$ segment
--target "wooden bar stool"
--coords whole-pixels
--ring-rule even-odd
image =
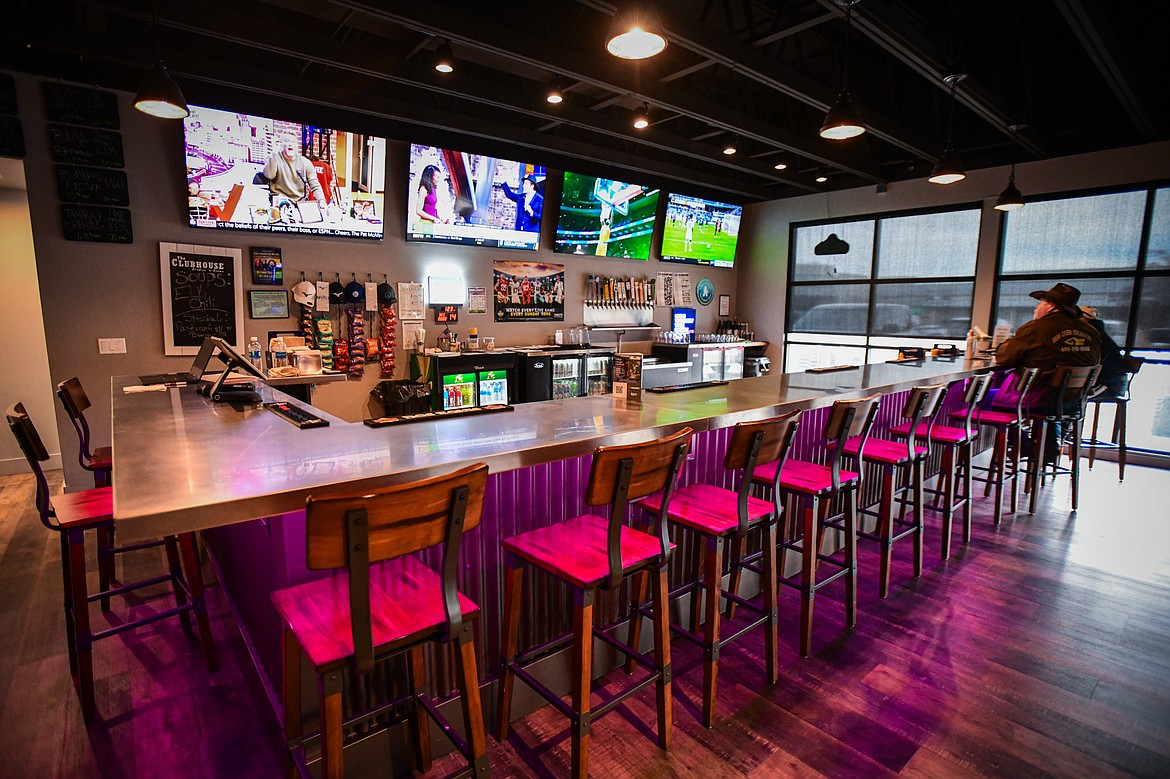
[[[93,472],[94,488],[110,487],[112,483],[112,448],[102,447],[91,450],[91,434],[84,412],[91,407],[91,403],[79,380],[74,377],[57,384],[57,395],[79,437],[79,463],[84,469]],[[114,528],[111,522],[108,528],[100,528],[96,531],[98,560],[99,590],[108,590],[112,582],[116,581],[115,566],[116,554],[114,550]],[[102,611],[110,611],[110,598],[104,595],[99,601]]]
[[[1028,472],[1025,489],[1029,492],[1029,513],[1034,515],[1037,503],[1038,491],[1037,485],[1043,486],[1046,478],[1047,466],[1045,454],[1048,438],[1057,436],[1057,430],[1066,431],[1071,427],[1070,437],[1071,507],[1076,511],[1078,504],[1081,437],[1089,390],[1095,382],[1101,368],[1100,364],[1088,366],[1058,366],[1051,377],[1049,397],[1055,397],[1051,413],[1031,413],[1036,441],[1028,461]],[[1056,440],[1058,451],[1062,441]],[[1054,473],[1056,465],[1053,461]]]
[[[42,441],[22,403],[17,403],[7,409],[8,423],[36,478],[36,504],[42,524],[60,535],[64,604],[71,674],[80,700],[84,717],[88,720],[94,718],[95,710],[92,646],[95,642],[168,617],[179,616],[185,632],[191,633],[190,612],[194,611],[208,669],[214,672],[219,666],[211,634],[203,592],[203,583],[192,532],[164,538],[169,572],[158,576],[90,594],[87,585],[84,532],[106,530],[112,525],[112,488],[106,487],[50,497],[48,483],[40,464],[50,459]],[[166,582],[170,582],[177,605],[135,620],[123,621],[103,630],[92,630],[88,605],[99,598],[119,595]],[[159,545],[152,543],[114,550],[119,553]],[[182,575],[185,564],[188,575]]]
[[[774,684],[778,677],[776,570],[776,525],[780,517],[779,491],[774,480],[772,502],[750,496],[752,481],[749,476],[759,464],[775,463],[781,467],[787,456],[802,413],[798,411],[778,418],[736,424],[724,460],[724,468],[738,472],[739,486],[733,490],[699,482],[676,489],[667,507],[669,521],[697,535],[705,553],[693,580],[670,595],[692,594],[692,623],[689,631],[672,624],[672,631],[704,648],[703,722],[706,727],[714,727],[718,662],[722,647],[755,628],[766,625],[765,640],[767,682]],[[729,589],[722,588],[724,547],[745,542],[749,532],[759,529],[762,539],[762,560],[759,566],[745,564],[742,551],[733,556]],[[737,627],[734,634],[720,638],[721,597],[728,599],[729,621],[733,618],[732,604],[739,604],[759,616],[749,624]],[[761,606],[738,596],[740,572],[745,567],[760,574],[763,587]],[[658,514],[664,505],[663,494],[655,494],[638,502],[639,506],[652,514]],[[697,621],[706,593],[704,632],[699,634]]]
[[[949,560],[954,514],[956,509],[961,508],[963,517],[963,543],[969,543],[971,536],[971,461],[978,427],[972,423],[979,404],[985,398],[993,374],[987,373],[967,378],[962,398],[965,408],[962,413],[960,426],[933,425],[930,429],[929,444],[941,446],[942,451],[938,487],[925,489],[936,499],[927,508],[942,514],[941,557]],[[896,437],[909,437],[909,425],[899,425],[890,429],[890,434]],[[921,431],[917,439],[926,440]],[[961,495],[959,484],[961,478],[962,482]],[[937,505],[940,498],[943,505]]]
[[[473,629],[480,608],[456,589],[461,535],[480,524],[488,470],[482,463],[452,473],[402,485],[353,492],[310,496],[306,505],[307,569],[335,571],[335,575],[273,592],[272,599],[282,621],[284,732],[294,767],[308,776],[301,720],[301,654],[317,674],[320,720],[321,777],[339,779],[344,775],[343,730],[370,722],[407,703],[411,714],[416,766],[421,773],[431,770],[428,716],[433,719],[469,762],[459,776],[487,777],[489,770]],[[410,694],[370,707],[360,707],[355,699],[349,718],[343,717],[343,678],[345,671],[370,676],[376,662],[409,652]],[[456,647],[466,739],[460,737],[425,691],[424,646],[432,643]],[[442,572],[438,574],[418,559],[416,552],[441,546]]]
[[[1117,449],[1118,479],[1123,482],[1127,456],[1126,429],[1128,403],[1130,398],[1132,380],[1145,362],[1145,358],[1128,355],[1123,355],[1127,369],[1124,389],[1120,392],[1107,393],[1090,396],[1087,402],[1093,405],[1093,418],[1090,437],[1083,444],[1088,450],[1088,468],[1092,470],[1098,449],[1103,448]],[[1101,405],[1114,405],[1115,411],[1110,442],[1101,441],[1098,437],[1098,421]]]
[[[880,395],[857,400],[833,402],[821,439],[829,444],[829,461],[827,465],[788,458],[781,468],[776,462],[757,466],[752,473],[752,482],[768,487],[776,483],[784,499],[786,526],[779,547],[779,583],[801,590],[800,652],[805,658],[811,655],[814,591],[844,576],[846,589],[845,608],[847,625],[851,627],[856,623],[856,551],[857,507],[860,473],[841,470],[845,441],[852,437],[858,438],[862,452],[879,407]],[[844,533],[843,560],[822,553],[825,529],[834,519],[828,514],[833,499],[840,499],[842,506],[842,521],[834,525]],[[802,563],[799,583],[784,577],[784,555],[787,550],[800,551]],[[793,506],[800,498],[808,502],[807,508],[797,515],[803,518],[803,536],[797,537]],[[818,582],[815,572],[823,561],[839,569]]]
[[[995,487],[993,524],[1000,525],[1003,511],[1003,496],[1005,485],[1009,485],[1009,514],[1017,511],[1018,483],[1023,436],[1030,426],[1030,420],[1024,408],[1024,401],[1038,373],[1038,368],[1021,368],[1014,369],[1005,381],[1001,391],[1014,393],[1015,401],[1010,411],[978,408],[971,414],[971,420],[978,425],[992,428],[995,433],[992,455],[988,466],[971,465],[973,481],[985,483],[984,498]],[[952,411],[951,418],[964,419],[968,414],[968,409]],[[980,477],[974,473],[986,473]]]
[[[610,518],[587,514],[505,539],[504,618],[497,720],[497,739],[506,740],[510,724],[510,709],[515,677],[521,679],[570,719],[572,777],[588,776],[588,748],[592,722],[650,684],[656,686],[659,749],[669,749],[672,725],[671,677],[667,580],[667,565],[673,545],[667,540],[667,507],[689,447],[692,430],[686,427],[671,436],[639,444],[601,447],[594,452],[585,501],[588,506],[610,505]],[[534,566],[569,586],[572,592],[573,633],[518,654],[518,636],[524,573],[526,565]],[[654,659],[638,652],[641,618],[636,595],[626,645],[593,625],[593,612],[598,590],[614,590],[629,577],[651,577],[654,633]],[[652,671],[648,676],[594,710],[590,699],[594,637],[601,640]],[[569,705],[526,670],[526,666],[571,641],[573,658],[572,692]],[[652,534],[625,525],[628,502],[659,492],[664,494]],[[637,593],[640,582],[635,581],[632,588]]]
[[[848,438],[845,443],[845,453],[857,462],[864,442],[864,454],[860,460],[881,467],[882,488],[877,510],[861,508],[859,514],[874,516],[878,519],[877,532],[873,534],[859,530],[857,536],[878,542],[880,546],[879,597],[888,597],[893,543],[909,536],[913,537],[914,577],[921,576],[923,561],[923,511],[925,470],[934,419],[945,396],[946,384],[914,387],[908,394],[901,415],[910,421],[902,426],[905,443],[870,437],[866,442],[859,437]],[[907,502],[912,506],[913,518],[906,521],[904,508]],[[900,502],[904,510],[894,517],[894,504]],[[925,440],[926,446],[918,446],[913,439]],[[908,501],[903,497],[908,491],[911,495]]]

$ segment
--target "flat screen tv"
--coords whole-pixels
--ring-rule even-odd
[[[546,169],[542,166],[417,144],[411,145],[409,189],[407,199],[406,240],[534,250],[538,248],[543,210]]]
[[[323,127],[192,105],[184,123],[189,219],[191,227],[238,229],[275,233],[306,234],[381,239],[383,235],[383,200],[386,154],[385,139]]]
[[[740,206],[672,193],[668,197],[661,252],[663,261],[680,262],[730,268],[734,263],[742,210]]]
[[[554,248],[555,252],[585,255],[621,257],[648,261],[660,190],[609,179],[565,172]]]

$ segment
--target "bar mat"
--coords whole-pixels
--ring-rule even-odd
[[[444,419],[454,417],[464,417],[485,414],[514,411],[514,407],[510,405],[495,404],[481,407],[470,407],[458,408],[441,411],[432,411],[388,417],[372,418],[363,420],[364,424],[371,427],[378,427]]]

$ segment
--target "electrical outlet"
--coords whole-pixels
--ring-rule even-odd
[[[126,343],[125,338],[98,338],[98,344],[99,354],[126,354]]]

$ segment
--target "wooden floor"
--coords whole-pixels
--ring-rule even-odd
[[[910,577],[909,547],[896,548],[891,596],[879,601],[873,579],[877,560],[872,544],[863,543],[858,626],[845,631],[836,584],[819,592],[813,659],[803,661],[796,652],[797,597],[791,589],[781,592],[781,682],[770,689],[764,684],[759,634],[745,638],[722,653],[718,726],[710,731],[699,725],[700,655],[683,642],[674,642],[676,727],[670,752],[658,752],[653,739],[654,702],[650,689],[594,725],[591,754],[594,777],[777,777],[1170,776],[1170,533],[1167,528],[1170,473],[1130,467],[1123,487],[1108,462],[1084,476],[1081,512],[1069,513],[1067,478],[1044,491],[1038,515],[1009,517],[995,530],[984,506],[977,508],[974,542],[940,563],[936,531],[927,533],[927,570],[917,582]],[[39,526],[33,513],[31,477],[0,477],[0,777],[273,777],[281,775],[281,753],[271,744],[258,697],[245,679],[248,661],[223,600],[212,588],[213,625],[224,667],[208,675],[197,647],[170,621],[96,645],[99,721],[86,728],[68,678],[56,538]],[[555,777],[567,775],[567,722],[547,707],[519,721],[506,745],[489,739],[494,776]],[[606,690],[619,688],[626,679],[619,671],[605,678]],[[165,602],[158,599],[135,607],[148,610]]]

